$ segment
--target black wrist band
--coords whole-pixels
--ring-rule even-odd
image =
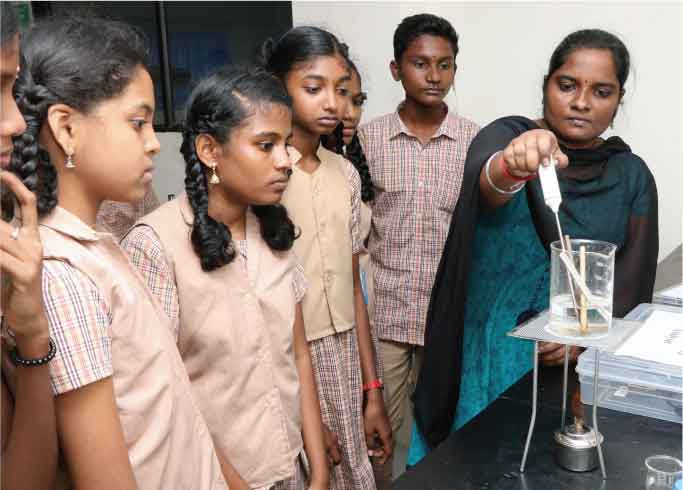
[[[11,360],[16,366],[33,367],[41,366],[51,361],[56,356],[56,345],[50,337],[48,340],[49,348],[48,352],[44,357],[33,359],[25,359],[21,357],[16,346],[10,350],[9,355]]]

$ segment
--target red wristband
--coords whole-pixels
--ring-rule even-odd
[[[383,389],[384,386],[382,381],[380,379],[377,379],[365,384],[362,385],[363,392],[367,392],[374,389]]]
[[[512,180],[519,182],[525,182],[529,181],[533,179],[537,176],[537,173],[534,173],[526,177],[520,177],[512,175],[509,170],[502,155],[501,154],[500,161],[500,166],[503,174]]]

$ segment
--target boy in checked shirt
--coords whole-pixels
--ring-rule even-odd
[[[385,382],[388,398],[388,409],[395,438],[399,439],[408,399],[420,368],[427,312],[432,287],[460,190],[467,148],[479,129],[476,124],[449,111],[444,99],[453,85],[456,69],[455,59],[458,52],[458,35],[447,20],[428,14],[419,14],[404,19],[394,33],[394,59],[390,65],[392,77],[403,85],[406,97],[395,112],[380,117],[360,128],[359,135],[375,187],[369,248],[374,272],[375,304],[373,323],[378,337],[385,370]]]

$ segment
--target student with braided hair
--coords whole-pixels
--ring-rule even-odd
[[[369,270],[369,256],[367,252],[366,243],[369,236],[371,223],[371,210],[370,206],[375,194],[372,180],[367,162],[357,134],[357,129],[361,119],[364,104],[367,98],[366,93],[362,91],[360,74],[353,61],[347,58],[351,76],[348,86],[348,96],[343,108],[341,120],[332,134],[321,136],[321,142],[326,148],[343,156],[352,163],[359,175],[361,187],[360,191],[361,203],[360,207],[361,233],[365,247],[359,263],[361,276],[364,280],[364,291],[368,308],[369,317],[372,318],[371,310],[372,300],[372,276]],[[381,364],[378,356],[378,365]]]
[[[284,207],[279,204],[292,170],[287,147],[292,134],[291,102],[280,81],[262,69],[222,69],[199,83],[188,101],[181,150],[186,164],[185,193],[142,219],[123,239],[122,244],[171,319],[181,354],[218,451],[231,489],[257,489],[328,490],[329,482],[320,411],[301,311],[301,301],[307,286],[302,269],[292,251],[296,230]]]
[[[352,163],[359,175],[361,183],[361,202],[370,203],[374,198],[375,194],[372,180],[366,158],[361,145],[357,132],[362,115],[364,105],[367,99],[367,94],[362,89],[362,81],[359,70],[353,61],[346,54],[346,61],[349,67],[350,77],[347,88],[347,96],[342,112],[341,121],[331,135],[321,135],[321,143],[328,149],[344,156],[348,161]]]
[[[142,199],[151,184],[152,157],[160,150],[152,125],[155,99],[142,34],[126,24],[92,18],[71,17],[50,20],[33,28],[22,46],[26,64],[16,90],[19,106],[28,128],[15,144],[14,169],[29,189],[36,193],[43,253],[43,299],[51,333],[58,349],[49,366],[61,452],[73,487],[110,490],[227,489],[207,426],[193,398],[190,382],[172,336],[170,323],[112,235],[95,231],[96,214],[104,199],[130,203]]]
[[[54,487],[58,452],[53,397],[50,389],[48,364],[55,352],[42,302],[42,248],[38,231],[35,197],[14,174],[6,170],[10,164],[13,145],[12,138],[19,137],[27,127],[12,95],[19,65],[20,44],[18,18],[10,3],[3,1],[0,5],[0,97],[0,179],[2,183],[3,217],[13,220],[9,223],[0,222],[0,269],[1,287],[0,312],[3,333],[14,346],[13,350],[3,346],[3,368],[0,399],[2,426],[2,463],[0,487],[6,490],[46,490]],[[33,464],[37,459],[41,465]]]
[[[376,353],[380,351],[372,322],[374,301],[374,287],[372,270],[367,245],[370,233],[372,212],[370,207],[375,194],[373,184],[365,156],[357,134],[357,129],[360,122],[367,95],[362,91],[361,78],[359,71],[351,59],[347,57],[347,61],[351,74],[351,79],[348,85],[348,95],[340,123],[331,135],[323,135],[321,139],[323,146],[345,157],[356,169],[360,177],[360,232],[363,242],[363,248],[359,255],[359,270],[370,323],[373,346]],[[375,457],[371,459],[378,489],[382,490],[390,487],[392,479],[392,472],[391,463]],[[383,379],[383,364],[380,356],[376,354],[375,359],[377,375],[379,379]]]
[[[376,486],[369,455],[383,461],[391,455],[393,445],[389,421],[384,406],[381,381],[378,376],[367,311],[362,292],[358,262],[363,246],[360,231],[360,179],[353,165],[340,155],[326,149],[321,143],[321,136],[330,134],[340,122],[347,101],[350,76],[347,50],[333,34],[315,27],[301,26],[290,30],[275,43],[267,42],[264,48],[265,67],[283,81],[293,102],[293,146],[299,155],[282,201],[302,233],[293,247],[302,261],[311,286],[302,304],[307,338],[312,354],[324,422],[339,439],[342,461],[332,470],[331,487],[335,490],[374,490]]]

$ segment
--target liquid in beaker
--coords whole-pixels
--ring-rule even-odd
[[[590,240],[570,240],[570,247],[564,252],[559,241],[553,242],[551,246],[550,316],[549,330],[555,335],[570,338],[600,338],[608,334],[612,319],[613,290],[615,245],[605,242]],[[567,262],[574,263],[574,274],[567,270]],[[559,255],[567,252],[571,261],[563,261]],[[576,281],[582,277],[579,271],[583,271],[583,287]],[[584,250],[583,264],[580,256],[582,246]],[[583,313],[585,324],[582,329],[581,317]]]

